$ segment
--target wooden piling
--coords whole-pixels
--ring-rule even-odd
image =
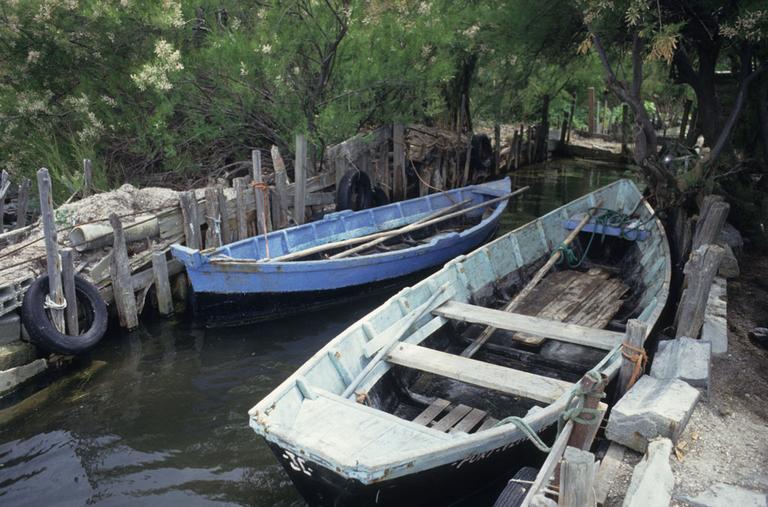
[[[45,238],[47,269],[49,280],[49,298],[54,305],[63,307],[65,300],[61,275],[61,261],[58,251],[58,244],[56,228],[53,211],[52,186],[49,173],[46,168],[41,168],[37,173],[37,179],[39,191],[42,223]],[[54,325],[61,333],[65,333],[65,318],[63,309],[50,308],[51,319]]]
[[[87,197],[91,195],[93,189],[92,176],[92,164],[90,159],[84,159],[83,164],[84,167],[83,172],[83,181],[82,196],[83,198]]]
[[[273,224],[276,229],[282,229],[288,225],[287,206],[288,206],[287,181],[287,176],[285,168],[285,164],[277,146],[271,146],[271,156],[273,163],[275,182],[275,197],[272,202],[272,208]]]
[[[136,300],[131,279],[130,266],[125,237],[122,224],[117,214],[111,212],[109,219],[114,235],[112,256],[110,263],[110,273],[113,290],[113,295],[119,319],[120,325],[130,330],[139,326]]]
[[[65,315],[67,334],[71,336],[78,336],[80,333],[79,328],[77,299],[75,281],[75,273],[73,255],[73,250],[69,248],[65,248],[61,250],[62,275],[62,281],[65,299],[67,303],[65,311]]]
[[[595,110],[596,106],[595,93],[595,87],[589,87],[587,91],[588,99],[588,134],[596,134]]]
[[[166,316],[173,314],[174,308],[166,257],[165,253],[161,250],[155,250],[152,254],[152,267],[154,279],[155,289],[158,306],[158,311],[161,315]]]
[[[233,181],[236,197],[236,211],[237,233],[237,240],[242,240],[248,238],[248,232],[247,215],[245,201],[245,191],[247,183],[244,178],[237,178]]]
[[[568,124],[565,138],[563,140],[566,145],[570,142],[570,136],[573,129],[573,119],[574,119],[577,96],[574,92],[571,103],[570,110],[568,116]]]
[[[617,398],[620,398],[642,374],[638,361],[640,361],[639,357],[644,357],[640,351],[644,349],[644,344],[647,328],[646,324],[636,319],[630,319],[627,323],[624,343],[627,345],[623,348],[622,355],[622,360],[617,389]]]
[[[494,162],[490,176],[493,178],[499,173],[500,167],[501,136],[501,127],[498,122],[494,124]]]
[[[272,231],[272,226],[270,217],[269,200],[269,190],[264,186],[263,179],[261,158],[261,154],[260,150],[252,150],[252,176],[254,185],[256,209],[256,221],[258,234],[265,234]]]
[[[711,285],[717,273],[724,254],[724,249],[718,245],[706,244],[694,250],[684,268],[684,275],[683,290],[675,320],[676,329],[675,338],[682,337],[697,338],[702,328]]]
[[[393,188],[393,202],[406,199],[406,186],[407,185],[405,171],[405,151],[404,128],[404,124],[395,124],[393,127]],[[458,172],[458,163],[456,169]]]
[[[19,189],[17,205],[17,221],[15,229],[19,229],[26,226],[29,201],[29,196],[31,184],[30,180],[28,178],[24,178],[20,184]]]
[[[207,225],[206,240],[205,248],[215,248],[223,245],[221,226],[223,222],[220,210],[220,202],[217,193],[217,189],[213,187],[206,187],[205,192],[206,221]]]
[[[534,164],[534,149],[535,145],[534,138],[534,128],[529,126],[527,130],[527,137],[528,141],[527,148],[527,164]]]
[[[218,208],[220,216],[220,222],[221,240],[222,244],[227,244],[234,241],[230,219],[230,215],[226,197],[223,185],[220,184],[215,187],[215,192],[218,203]]]
[[[517,141],[515,164],[516,169],[523,165],[521,160],[523,151],[522,149],[524,141],[524,126],[525,125],[521,124],[517,135],[518,143]]]
[[[197,202],[194,191],[187,191],[179,194],[179,201],[182,213],[183,221],[183,227],[186,246],[192,249],[202,249],[201,230]]]
[[[693,237],[691,249],[695,251],[701,246],[707,244],[715,244],[724,226],[730,210],[730,205],[723,201],[722,197],[714,195],[709,195],[704,198],[701,209],[700,217],[696,225],[695,233]]]
[[[594,482],[595,468],[594,463],[595,459],[592,453],[572,447],[566,447],[560,469],[560,490],[558,498],[558,507],[581,507],[595,505]]]
[[[5,197],[10,186],[9,175],[6,170],[2,170],[2,173],[0,173],[0,234],[4,233],[4,217]]]
[[[304,135],[298,134],[296,137],[295,172],[294,218],[295,223],[299,225],[305,223],[306,201],[306,184],[307,170],[306,166],[307,160],[307,142]]]

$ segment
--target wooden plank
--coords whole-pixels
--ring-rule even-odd
[[[466,415],[463,419],[450,430],[451,433],[456,432],[464,432],[469,433],[474,427],[478,425],[483,418],[487,415],[487,412],[479,409],[473,408],[470,413]]]
[[[93,183],[92,164],[90,159],[83,159],[83,186],[81,194],[83,198],[89,197],[93,191]]]
[[[684,287],[675,319],[676,333],[675,338],[684,336],[697,339],[703,325],[708,297],[712,283],[717,273],[724,254],[724,249],[717,245],[707,244],[700,247],[692,253],[684,268],[685,277],[683,285]]]
[[[437,309],[432,313],[454,320],[473,323],[511,331],[520,331],[542,337],[570,343],[588,346],[604,350],[610,350],[624,338],[621,333],[592,328],[519,314],[501,311],[454,301],[449,301]]]
[[[165,252],[157,250],[152,253],[152,268],[157,301],[158,305],[158,311],[161,315],[168,316],[174,313],[174,309],[172,295]]]
[[[205,190],[205,203],[207,228],[206,235],[206,248],[215,248],[223,245],[221,230],[222,218],[219,208],[220,204],[215,187],[207,187]]]
[[[405,153],[404,125],[400,124],[393,125],[393,189],[392,202],[405,199],[406,195]]]
[[[58,245],[57,234],[54,216],[54,209],[52,195],[52,186],[49,171],[45,168],[41,168],[37,173],[37,177],[43,227],[45,240],[47,271],[49,279],[49,296],[56,305],[63,305],[65,300],[61,276],[61,261],[58,251]],[[63,309],[51,308],[50,313],[53,324],[60,332],[65,333],[65,317]]]
[[[494,427],[498,423],[498,419],[488,416],[477,430],[476,433],[478,433]]]
[[[236,204],[237,240],[242,240],[248,238],[248,231],[247,214],[245,202],[245,192],[246,184],[244,178],[237,178],[233,181],[236,197]]]
[[[233,233],[230,221],[230,217],[229,208],[223,186],[220,184],[215,187],[215,193],[218,204],[218,208],[220,219],[220,224],[221,244],[228,244],[234,240]]]
[[[333,192],[314,192],[306,195],[305,202],[307,206],[326,206],[332,204],[336,202],[336,194]]]
[[[693,237],[691,250],[695,251],[701,246],[707,244],[715,244],[725,223],[730,210],[730,205],[724,202],[722,197],[714,195],[709,195],[704,198],[701,210],[700,217],[696,224],[695,233]]]
[[[193,191],[188,191],[179,193],[179,203],[181,208],[183,220],[183,229],[185,237],[185,242],[186,246],[192,249],[202,249],[202,241],[197,201]]]
[[[288,225],[287,207],[289,202],[287,177],[285,169],[285,164],[281,156],[277,147],[273,145],[271,148],[271,156],[273,164],[275,183],[275,198],[273,202],[273,212],[274,228],[281,229]]]
[[[438,421],[432,426],[432,429],[443,432],[450,429],[467,415],[472,409],[471,407],[461,404],[455,407],[447,414]]]
[[[451,404],[448,400],[438,398],[420,413],[412,422],[423,425],[427,425],[433,421],[441,412]]]
[[[615,442],[611,442],[606,454],[600,462],[596,474],[594,483],[595,495],[595,500],[598,506],[603,506],[606,502],[611,484],[616,476],[622,464],[625,447]]]
[[[121,326],[130,330],[139,326],[136,301],[131,280],[130,267],[125,238],[121,222],[116,213],[110,213],[109,220],[114,236],[112,256],[110,266],[110,272],[117,311]]]
[[[552,446],[550,451],[521,505],[521,507],[529,507],[534,504],[533,500],[539,493],[539,491],[547,486],[553,478],[556,469],[564,452],[573,429],[573,421],[569,420],[565,425]]]
[[[258,234],[265,234],[272,231],[272,226],[269,209],[269,194],[268,187],[264,186],[262,170],[261,155],[261,150],[252,150],[252,175],[254,186],[256,209],[256,221]]]
[[[563,381],[455,355],[407,343],[399,343],[387,354],[387,359],[390,363],[447,377],[463,382],[495,390],[516,396],[524,397],[547,403],[551,403],[558,399],[572,384]]]
[[[26,225],[29,201],[29,196],[31,184],[30,180],[24,177],[19,187],[17,206],[17,222],[15,228],[16,230],[24,228]]]
[[[80,334],[79,330],[77,301],[75,283],[75,273],[73,257],[73,250],[70,248],[61,249],[62,277],[62,281],[64,294],[67,304],[65,311],[65,317],[68,336],[77,336]]]
[[[305,222],[306,199],[307,157],[307,143],[306,138],[301,133],[296,136],[295,184],[294,207],[294,221],[299,225]]]

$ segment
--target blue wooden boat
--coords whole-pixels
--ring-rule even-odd
[[[412,287],[405,288],[329,342],[277,388],[249,411],[250,424],[267,442],[305,500],[311,505],[336,506],[399,505],[448,505],[492,486],[494,499],[508,478],[523,466],[540,466],[547,455],[532,444],[535,435],[552,443],[558,422],[579,380],[590,370],[611,380],[617,377],[627,328],[638,331],[641,341],[651,333],[667,301],[671,272],[670,252],[663,227],[632,181],[620,180],[570,203],[446,264],[443,268]],[[572,228],[571,219],[592,212],[591,230],[578,233],[568,262],[551,271],[511,312],[502,309],[561,246]],[[487,325],[495,329],[473,358],[465,354]]]
[[[193,301],[196,314],[211,324],[229,324],[274,318],[355,298],[367,291],[379,290],[402,282],[403,278],[441,265],[458,255],[472,250],[492,237],[507,201],[503,200],[487,207],[480,207],[455,219],[405,237],[396,237],[377,246],[378,250],[362,252],[358,255],[335,259],[318,254],[297,260],[280,259],[327,245],[405,226],[447,210],[458,208],[461,203],[468,208],[507,194],[510,190],[510,179],[506,179],[470,186],[356,212],[348,210],[328,214],[321,220],[232,243],[210,251],[198,251],[179,245],[172,245],[172,254],[184,263],[194,291]]]

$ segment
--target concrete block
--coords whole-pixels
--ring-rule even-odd
[[[639,452],[645,452],[649,441],[659,437],[669,438],[675,443],[684,429],[700,396],[700,392],[683,381],[677,380],[661,380],[645,374],[619,401],[614,407],[609,418],[606,430],[607,438]]]
[[[0,345],[5,345],[11,343],[20,339],[21,333],[21,320],[19,314],[15,312],[10,313],[0,317]]]
[[[757,492],[735,486],[719,483],[714,483],[709,489],[694,497],[682,497],[681,500],[694,507],[768,507],[768,496],[764,493]]]
[[[37,352],[36,347],[28,343],[17,341],[13,343],[5,345],[0,345],[0,371],[5,370],[31,362],[37,357]]]
[[[682,380],[694,387],[701,389],[708,394],[710,373],[711,343],[686,337],[682,337],[672,340],[660,341],[654,359],[650,375],[658,379],[677,379]]]
[[[705,316],[701,334],[701,340],[707,342],[711,343],[711,354],[717,356],[727,353],[728,345],[727,308],[727,281],[723,278],[719,276],[715,278],[711,287],[705,312]]]
[[[641,461],[636,465],[622,507],[665,507],[669,506],[673,489],[675,484],[675,480],[669,460],[673,446],[672,442],[666,438],[652,440],[648,445],[647,452]]]
[[[14,389],[22,383],[43,372],[47,367],[47,363],[45,359],[38,359],[28,364],[9,369],[4,371],[0,371],[0,394]]]

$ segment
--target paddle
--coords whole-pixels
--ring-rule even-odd
[[[294,260],[318,253],[338,248],[355,245],[383,237],[388,237],[395,235],[404,234],[419,230],[464,214],[473,210],[491,205],[508,199],[529,189],[528,185],[517,190],[475,205],[420,223],[413,223],[397,229],[372,234],[355,238],[348,239],[320,245],[267,260],[250,262],[281,262]],[[236,262],[243,263],[243,259]],[[213,258],[211,262],[216,261]]]
[[[511,312],[536,286],[562,256],[562,249],[558,248],[550,257],[546,263],[542,266],[528,283],[502,310],[506,312]],[[461,354],[464,357],[472,357],[485,343],[496,330],[493,326],[488,326],[475,340],[474,342],[467,346]],[[579,233],[589,222],[602,204],[602,199],[598,201],[562,243],[562,246],[569,246],[572,241],[577,237]]]

